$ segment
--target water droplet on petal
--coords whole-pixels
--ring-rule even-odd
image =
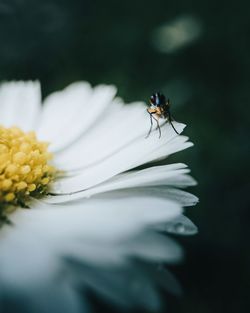
[[[186,229],[184,224],[182,223],[176,223],[174,226],[176,232],[179,233],[184,233]]]
[[[180,235],[193,235],[197,233],[197,227],[186,217],[182,215],[182,216],[177,217],[176,219],[169,222],[165,225],[165,230],[169,233]]]

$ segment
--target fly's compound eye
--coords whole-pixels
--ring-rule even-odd
[[[153,94],[150,98],[150,103],[154,105],[155,105],[155,96]]]

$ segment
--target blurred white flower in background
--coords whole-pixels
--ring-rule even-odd
[[[201,36],[202,32],[202,26],[200,20],[194,16],[190,15],[185,15],[179,17],[174,20],[167,23],[159,27],[154,31],[152,39],[154,45],[156,49],[163,53],[173,53],[182,48],[190,44],[196,40]]]
[[[13,82],[2,84],[0,90],[0,205],[2,223],[0,230],[0,312],[61,312],[68,313],[89,312],[86,294],[89,289],[110,301],[126,308],[143,307],[149,310],[160,309],[161,302],[157,291],[160,287],[178,293],[178,284],[167,270],[158,268],[160,264],[179,262],[182,256],[182,250],[174,240],[168,237],[167,233],[188,235],[196,233],[196,226],[183,214],[183,207],[193,205],[197,202],[197,197],[178,189],[196,184],[188,174],[189,170],[184,164],[171,164],[151,167],[149,162],[158,160],[192,145],[185,136],[178,136],[168,123],[162,126],[162,138],[158,139],[158,132],[153,132],[149,138],[145,139],[149,126],[149,118],[143,102],[125,105],[121,99],[115,98],[116,90],[113,86],[100,85],[95,88],[84,82],[75,83],[66,88],[47,97],[42,107],[39,82]],[[185,125],[174,122],[177,131],[181,133]],[[50,142],[49,148],[43,141]]]

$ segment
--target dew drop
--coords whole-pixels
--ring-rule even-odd
[[[184,233],[186,229],[184,224],[182,223],[176,223],[174,226],[176,233]]]
[[[193,235],[197,233],[197,227],[186,217],[182,215],[182,216],[177,217],[175,220],[171,221],[165,225],[165,230],[170,233],[174,234],[183,235]]]

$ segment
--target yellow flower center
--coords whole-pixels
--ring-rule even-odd
[[[0,126],[0,215],[11,206],[25,206],[25,203],[30,196],[38,196],[46,192],[49,184],[54,177],[56,172],[54,167],[47,163],[52,159],[53,155],[48,152],[48,143],[38,141],[34,132],[28,132],[26,133],[16,127],[6,128]]]

